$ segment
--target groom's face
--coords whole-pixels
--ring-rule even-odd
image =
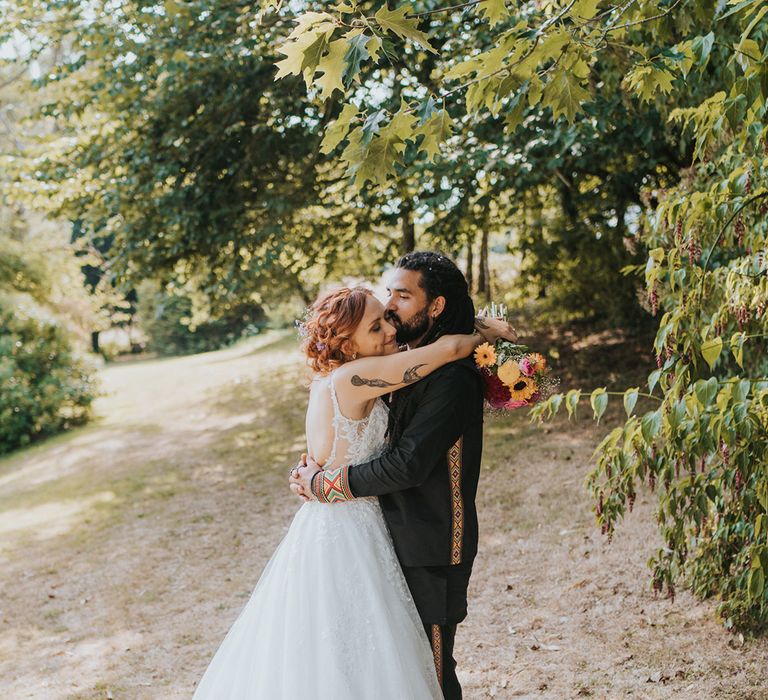
[[[430,311],[432,304],[428,301],[426,293],[419,283],[421,279],[421,272],[397,268],[389,282],[387,289],[389,296],[385,309],[384,316],[396,329],[396,341],[400,344],[407,343],[411,344],[423,337],[431,327],[433,321]]]

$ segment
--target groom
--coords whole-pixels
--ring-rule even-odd
[[[390,448],[383,456],[364,463],[323,472],[311,457],[291,480],[291,489],[300,496],[311,492],[319,501],[328,502],[368,496],[378,496],[403,572],[432,646],[437,673],[446,700],[462,698],[453,652],[456,627],[467,615],[467,590],[478,541],[478,525],[475,501],[481,461],[483,414],[483,393],[481,380],[471,357],[444,366],[423,379],[392,394],[388,435]],[[475,313],[465,278],[453,262],[441,253],[415,251],[400,258],[388,288],[390,295],[384,317],[397,328],[397,342],[413,348],[431,343],[444,334],[473,333]]]

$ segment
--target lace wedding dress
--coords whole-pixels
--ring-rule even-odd
[[[431,649],[398,562],[377,498],[363,498],[333,505],[307,501],[297,513],[287,533],[266,566],[250,598],[226,636],[197,687],[193,700],[442,700]],[[334,410],[334,438],[332,452],[326,463],[360,463],[381,454],[387,425],[387,407],[378,398],[370,414],[362,420],[350,420],[340,413],[331,375],[328,383]]]

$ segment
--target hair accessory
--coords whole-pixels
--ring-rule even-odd
[[[315,346],[318,351],[322,351],[326,349],[326,344],[321,342],[319,342],[315,344]]]

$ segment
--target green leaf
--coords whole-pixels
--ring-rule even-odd
[[[696,37],[692,42],[692,49],[697,59],[697,63],[700,68],[703,68],[707,62],[715,41],[715,36],[713,32],[711,32],[705,36]]]
[[[754,28],[760,21],[768,12],[768,5],[764,5],[757,13],[745,30],[741,36],[740,40],[739,47],[740,48],[748,38]]]
[[[599,422],[606,409],[608,402],[608,395],[605,393],[607,388],[603,387],[594,390],[591,395],[590,402],[594,412],[594,418]]]
[[[648,444],[652,443],[654,438],[657,436],[660,430],[662,417],[660,408],[655,411],[647,413],[642,417],[641,424],[641,429],[643,437]]]
[[[748,590],[750,597],[754,600],[759,598],[763,595],[765,580],[765,576],[762,568],[755,568],[750,570],[748,578]]]
[[[371,57],[367,49],[368,39],[363,33],[352,38],[349,42],[349,47],[345,55],[344,59],[347,65],[345,80],[346,85],[350,85],[352,81],[360,71],[362,62]]]
[[[583,20],[589,20],[595,17],[600,0],[577,0],[573,7],[571,8],[570,13],[571,16]]]
[[[706,407],[712,403],[717,395],[718,391],[718,382],[715,377],[711,377],[707,380],[698,380],[695,385],[695,392],[697,397],[703,406]]]
[[[714,369],[715,364],[721,352],[723,345],[722,337],[718,337],[705,341],[701,347],[701,352],[710,369]]]
[[[737,332],[732,335],[730,342],[730,348],[736,362],[743,370],[743,347],[746,337],[744,333],[739,333]]]
[[[328,45],[329,52],[318,62],[317,70],[323,74],[315,80],[315,84],[320,88],[321,92],[320,98],[324,101],[332,96],[333,90],[337,89],[344,93],[345,87],[342,80],[346,64],[345,59],[348,47],[347,42],[343,39],[339,39],[332,42]]]
[[[358,114],[358,108],[352,103],[347,103],[344,106],[337,120],[327,127],[320,148],[321,153],[328,154],[332,152],[346,137],[349,131],[351,122]]]
[[[376,134],[380,131],[380,123],[385,119],[386,113],[384,109],[378,109],[367,116],[363,124],[362,131],[362,142],[364,145],[368,145]]]
[[[565,69],[557,71],[555,76],[547,82],[543,90],[541,103],[545,107],[551,107],[555,118],[564,115],[569,122],[573,122],[582,102],[591,98],[590,94],[581,84],[579,78],[570,71]]]
[[[576,412],[579,400],[581,396],[581,390],[572,389],[567,392],[566,399],[566,406],[569,418],[576,416]]]
[[[754,537],[756,541],[760,536],[761,532],[763,532],[766,516],[766,515],[761,513],[757,517],[755,521],[754,530]]]
[[[299,75],[304,73],[305,81],[309,83],[322,54],[326,47],[328,38],[333,30],[319,31],[312,29],[301,34],[294,40],[289,40],[277,49],[279,53],[284,54],[286,58],[276,63],[278,71],[274,79],[277,80],[292,74]],[[309,73],[309,81],[306,80]]]
[[[757,494],[758,500],[765,511],[768,512],[768,482],[764,482],[759,484],[757,488]]]
[[[625,77],[625,83],[628,90],[634,93],[639,97],[641,102],[651,102],[654,98],[657,90],[663,93],[669,93],[672,89],[672,81],[675,76],[665,68],[660,68],[650,63],[636,65]]]
[[[504,0],[481,0],[478,6],[484,17],[488,19],[491,27],[493,27],[504,19],[509,17],[510,13],[506,7]]]
[[[624,394],[623,400],[625,411],[628,417],[632,415],[638,398],[639,388],[633,388],[631,389],[627,389]]]
[[[419,134],[423,134],[424,138],[419,147],[419,151],[425,151],[429,160],[433,161],[440,151],[440,145],[451,135],[453,127],[453,122],[446,109],[442,109],[435,113],[427,120],[425,124],[417,129],[415,135]]]
[[[428,35],[418,29],[418,20],[415,18],[407,18],[406,15],[412,13],[413,9],[410,3],[406,3],[391,12],[386,6],[381,7],[374,15],[374,18],[377,22],[383,31],[390,31],[399,37],[411,39],[432,53],[438,53],[429,43]]]
[[[733,384],[733,389],[732,394],[734,403],[740,403],[746,401],[751,387],[750,380],[739,380]]]
[[[661,369],[656,369],[649,374],[648,379],[649,392],[652,393],[660,378],[662,371]]]

